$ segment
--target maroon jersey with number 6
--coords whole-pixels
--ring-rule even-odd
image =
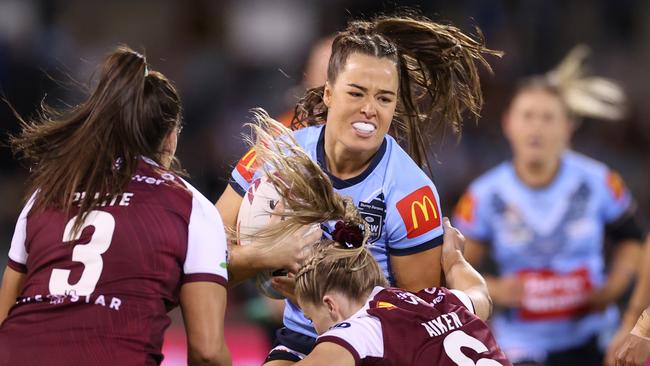
[[[9,267],[27,275],[20,296],[0,328],[0,365],[156,365],[162,361],[161,350],[164,332],[170,322],[167,312],[178,305],[181,285],[194,281],[208,281],[226,285],[226,239],[221,219],[214,205],[182,179],[157,167],[153,161],[143,158],[124,193],[109,198],[88,214],[79,230],[73,230],[75,211],[66,216],[62,211],[49,210],[34,214],[29,214],[34,198],[26,205],[18,220],[9,253]],[[79,198],[85,193],[77,193],[75,199]]]
[[[473,307],[468,296],[460,291],[443,288],[429,288],[415,294],[399,289],[377,287],[364,307],[354,315],[345,321],[334,326],[318,338],[317,343],[330,342],[340,345],[348,350],[354,357],[357,365],[390,366],[388,365],[437,366],[475,365],[482,366],[512,366],[497,345],[487,325],[473,313]]]

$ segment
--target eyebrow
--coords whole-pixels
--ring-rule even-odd
[[[368,91],[368,89],[359,85],[353,83],[349,83],[348,86],[354,87],[366,92]],[[380,88],[379,94],[384,94],[397,95],[393,92],[388,90],[381,90]]]

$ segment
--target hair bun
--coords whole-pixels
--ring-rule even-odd
[[[338,221],[335,225],[335,229],[332,233],[332,239],[341,244],[346,248],[350,249],[354,248],[358,248],[363,245],[364,237],[363,229],[358,225],[353,224],[342,221]]]

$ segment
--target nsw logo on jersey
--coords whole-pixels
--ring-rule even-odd
[[[414,238],[428,232],[433,229],[441,226],[441,220],[439,208],[433,192],[430,186],[423,186],[405,197],[401,200],[397,202],[396,206],[402,218],[407,230],[407,238]]]
[[[243,178],[249,183],[252,181],[254,175],[257,168],[257,162],[255,149],[251,148],[240,160],[236,165],[236,169]]]
[[[382,229],[386,214],[386,207],[383,192],[370,202],[364,202],[360,201],[358,205],[358,211],[362,218],[368,223],[370,230],[369,243],[373,243],[381,237]]]

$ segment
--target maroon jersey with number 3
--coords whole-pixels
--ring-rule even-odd
[[[398,365],[427,366],[454,366],[458,365],[497,366],[512,366],[497,345],[486,323],[474,315],[470,298],[460,291],[443,288],[432,288],[423,290],[415,294],[400,289],[376,287],[364,308],[345,321],[334,326],[318,338],[317,343],[332,342],[340,345],[347,349],[354,357],[357,365],[394,366]]]
[[[170,322],[167,312],[178,305],[180,288],[185,282],[208,281],[226,285],[226,240],[222,222],[214,205],[182,179],[155,166],[153,161],[142,159],[135,174],[124,193],[109,198],[88,214],[79,231],[73,230],[74,212],[67,216],[60,211],[50,210],[35,214],[29,214],[34,198],[26,205],[17,223],[9,254],[9,267],[27,275],[20,295],[0,329],[0,365],[156,365],[162,361],[161,350],[164,332]]]

